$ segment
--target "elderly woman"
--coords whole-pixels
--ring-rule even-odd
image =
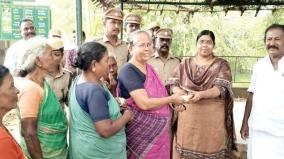
[[[16,141],[3,124],[2,121],[4,115],[12,109],[16,108],[17,103],[18,99],[17,94],[20,92],[15,88],[12,75],[10,74],[8,69],[2,65],[0,65],[0,152],[1,156],[0,158],[7,159],[25,159],[24,153],[22,151],[20,147]]]
[[[78,54],[75,65],[83,71],[82,75],[77,78],[71,88],[70,93],[70,104],[69,104],[71,113],[70,130],[70,157],[73,159],[85,158],[83,159],[126,159],[126,139],[124,127],[132,118],[132,113],[129,109],[124,111],[122,116],[120,112],[120,107],[111,93],[101,80],[103,76],[107,75],[109,69],[108,62],[108,55],[106,47],[96,42],[89,42],[82,45],[78,52]]]
[[[117,81],[118,71],[117,73],[118,69],[117,62],[114,56],[109,56],[108,61],[109,71],[107,75],[102,79],[108,88],[110,92],[111,92],[113,96],[116,96]]]
[[[18,85],[20,90],[18,106],[19,106],[21,118],[21,132],[22,136],[21,145],[26,155],[30,158],[44,158],[46,159],[51,158],[66,159],[68,154],[66,137],[67,127],[67,123],[65,114],[55,94],[45,80],[46,74],[53,68],[54,62],[52,47],[47,43],[46,39],[37,38],[33,38],[28,40],[26,45],[26,49],[21,67],[19,73],[20,77],[24,77]]]
[[[128,158],[137,158],[160,159],[170,159],[170,136],[169,131],[170,111],[169,103],[181,104],[183,101],[179,94],[175,94],[171,96],[168,96],[166,89],[152,66],[146,63],[150,59],[153,52],[152,41],[150,35],[144,31],[135,31],[130,36],[129,51],[133,56],[129,63],[124,65],[118,77],[118,81],[119,95],[127,100],[128,105],[134,114],[134,120],[128,124],[126,129],[127,141],[127,145],[129,152]]]
[[[231,87],[231,72],[229,64],[226,60],[214,56],[213,50],[215,46],[215,37],[213,32],[208,30],[203,30],[198,35],[196,41],[197,53],[194,57],[185,59],[175,70],[171,82],[173,85],[173,92],[189,93],[192,97],[187,105],[187,109],[178,113],[177,132],[176,130],[173,151],[173,159],[185,158],[189,159],[193,158],[197,159],[212,158],[220,159],[229,158],[230,152],[236,148],[234,142],[233,108],[233,97]]]

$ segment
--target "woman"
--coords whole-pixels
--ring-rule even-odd
[[[4,115],[12,109],[16,108],[17,103],[18,99],[17,94],[20,92],[15,88],[12,75],[10,74],[8,69],[2,65],[0,65],[0,152],[1,156],[0,158],[7,159],[25,159],[24,153],[22,151],[20,147],[16,141],[3,124],[2,121]]]
[[[82,75],[76,79],[70,90],[70,102],[69,104],[71,113],[70,132],[70,157],[76,159],[82,158],[87,159],[126,159],[126,139],[124,127],[126,123],[132,120],[132,113],[129,109],[124,111],[123,115],[121,115],[119,106],[115,99],[100,79],[108,73],[108,55],[106,47],[96,42],[89,42],[82,45],[78,52],[78,56],[75,65],[83,71]]]
[[[52,47],[47,43],[46,39],[38,38],[32,38],[27,41],[26,46],[26,50],[23,57],[23,61],[19,73],[20,77],[24,78],[17,84],[20,91],[18,105],[20,110],[21,120],[21,132],[22,136],[21,145],[25,153],[28,158],[46,158],[44,159],[53,158],[51,159],[58,158],[63,159],[67,158],[68,153],[66,136],[67,130],[67,121],[63,110],[55,94],[45,80],[44,80],[47,73],[53,69],[54,61]]]
[[[183,102],[179,94],[175,94],[171,96],[168,96],[167,92],[161,81],[152,66],[148,65],[147,62],[150,59],[153,52],[152,41],[148,33],[144,31],[135,31],[130,36],[130,40],[129,51],[133,56],[129,63],[124,65],[119,74],[118,79],[119,95],[127,100],[128,105],[134,113],[134,120],[128,124],[126,129],[127,141],[127,146],[129,150],[128,158],[169,159],[170,157],[170,139],[169,128],[170,116],[169,103],[174,103],[179,104]]]
[[[55,37],[54,38],[50,38],[48,39],[48,43],[50,44],[53,49],[54,63],[52,71],[49,72],[45,78],[47,82],[53,90],[57,97],[60,103],[64,110],[64,106],[67,105],[67,99],[69,87],[71,83],[71,74],[63,68],[62,63],[62,59],[64,55],[64,49],[63,40],[59,38]]]
[[[215,37],[213,32],[208,30],[203,30],[198,35],[196,41],[197,53],[194,57],[183,60],[183,61],[174,72],[173,78],[171,80],[174,85],[173,92],[189,93],[192,97],[189,104],[187,104],[187,109],[178,113],[177,132],[176,130],[173,151],[173,158],[176,159],[182,158],[195,159],[213,158],[220,159],[229,158],[230,152],[236,148],[234,142],[233,107],[233,97],[231,87],[231,74],[230,67],[227,61],[223,59],[214,56],[213,50],[215,46]]]

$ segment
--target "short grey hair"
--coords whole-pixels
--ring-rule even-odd
[[[20,55],[18,62],[18,67],[20,71],[20,72],[23,71],[27,74],[33,71],[36,67],[36,58],[38,57],[42,57],[45,52],[47,45],[47,41],[45,38],[39,37],[34,37],[26,41],[24,51],[22,55]],[[21,77],[21,73],[20,74]]]
[[[130,45],[131,45],[135,44],[133,43],[137,41],[137,36],[140,34],[147,34],[151,40],[151,37],[147,31],[143,30],[137,30],[135,31],[130,33],[128,39],[127,39]]]

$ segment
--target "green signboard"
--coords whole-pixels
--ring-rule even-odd
[[[29,6],[9,5],[0,5],[0,39],[3,40],[15,40],[20,39],[22,38],[20,34],[19,27],[19,22],[24,18],[29,18],[33,20],[34,21],[34,25],[36,28],[37,35],[46,37],[48,36],[48,32],[50,28],[50,8],[48,7],[36,6]]]
[[[24,2],[22,1],[27,2],[34,2],[36,0],[0,0],[0,2],[10,3],[13,2],[17,1],[20,2]]]

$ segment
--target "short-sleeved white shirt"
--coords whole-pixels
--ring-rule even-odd
[[[253,94],[252,110],[251,111],[249,121],[249,127],[255,130],[260,130],[268,132],[276,136],[284,136],[284,57],[278,61],[278,70],[274,70],[269,56],[266,57],[257,62],[254,67],[250,86],[247,92],[252,92]]]
[[[22,53],[23,54],[25,47],[26,40],[22,39],[23,40],[20,40],[16,42],[11,46],[8,49],[5,56],[4,65],[5,66],[6,66],[12,74],[14,71],[18,66],[18,62],[20,61],[23,62],[21,61],[23,60],[19,59],[23,57]]]

